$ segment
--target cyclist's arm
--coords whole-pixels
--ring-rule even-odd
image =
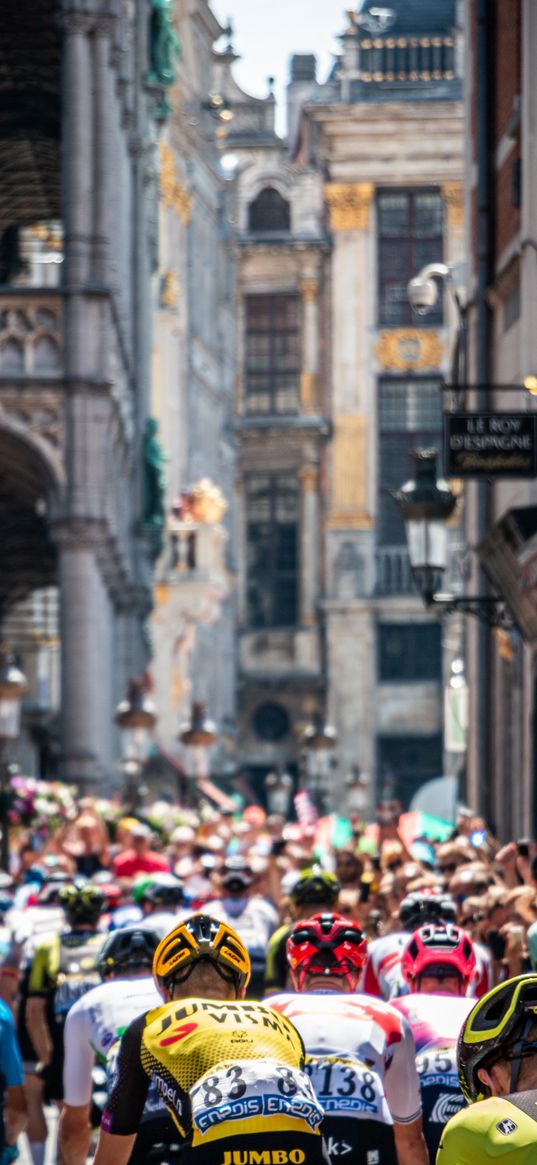
[[[89,1119],[90,1107],[89,1103],[79,1106],[65,1105],[60,1116],[58,1149],[60,1165],[84,1165],[88,1154],[91,1138],[91,1128]]]
[[[417,1119],[407,1124],[394,1122],[394,1133],[398,1165],[429,1165],[429,1156],[425,1139],[423,1133],[421,1114]]]
[[[27,1106],[23,1086],[22,1085],[7,1087],[6,1092],[4,1113],[6,1136],[6,1143],[9,1145],[15,1145],[19,1134],[25,1130],[27,1125],[28,1119]]]
[[[103,1114],[94,1165],[126,1165],[130,1156],[145,1104],[150,1080],[142,1066],[141,1059],[142,1038],[145,1025],[145,1014],[134,1020],[127,1029],[122,1039],[117,1064],[117,1072],[114,1086]]]
[[[92,1070],[96,1059],[89,1041],[89,1033],[86,1028],[84,998],[76,1003],[67,1016],[64,1032],[64,1107],[61,1114],[59,1128],[59,1156],[61,1165],[84,1165],[88,1154],[91,1136],[91,1128],[89,1119],[92,1089]]]

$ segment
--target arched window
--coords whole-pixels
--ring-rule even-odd
[[[290,203],[284,199],[275,188],[269,186],[263,189],[249,207],[249,218],[248,227],[249,231],[258,233],[269,232],[286,232],[290,230]]]

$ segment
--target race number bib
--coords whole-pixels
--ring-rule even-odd
[[[422,1096],[424,1121],[429,1123],[443,1125],[463,1106],[464,1100],[460,1087],[457,1070],[456,1046],[444,1048],[427,1048],[416,1057],[416,1065],[419,1077]]]
[[[380,1120],[384,1123],[392,1123],[379,1075],[360,1061],[334,1055],[321,1057],[307,1056],[305,1069],[309,1076],[316,1095],[321,1104],[326,1115],[345,1115],[362,1119],[373,1119]]]
[[[202,1077],[190,1091],[193,1126],[201,1135],[216,1125],[229,1121],[256,1118],[286,1116],[307,1124],[312,1131],[316,1131],[323,1117],[323,1111],[317,1099],[308,1075],[304,1071],[274,1061],[239,1061],[232,1063],[221,1063]]]

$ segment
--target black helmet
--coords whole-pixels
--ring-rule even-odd
[[[221,882],[223,889],[232,894],[241,894],[251,886],[254,880],[254,875],[252,869],[242,856],[237,856],[228,858],[221,870],[220,875]]]
[[[142,902],[146,901],[161,907],[175,907],[181,905],[184,901],[183,882],[172,874],[161,873],[152,875],[143,888],[138,900]]]
[[[112,974],[117,974],[129,968],[146,968],[150,974],[155,953],[161,937],[148,927],[132,925],[112,932],[107,938],[99,955],[98,968],[103,979]]]
[[[400,904],[399,917],[402,928],[410,932],[415,930],[427,923],[441,922],[456,923],[456,905],[453,899],[444,894],[433,894],[421,891],[414,891],[407,895]]]
[[[106,899],[99,887],[82,879],[75,879],[72,883],[62,886],[59,895],[59,901],[63,908],[71,925],[86,924],[90,927],[95,926],[106,905]]]

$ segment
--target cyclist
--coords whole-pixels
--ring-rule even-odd
[[[289,910],[293,921],[289,924],[284,924],[273,933],[269,941],[266,956],[264,987],[264,995],[290,988],[291,983],[290,973],[286,950],[286,944],[294,922],[302,917],[308,917],[316,913],[337,911],[340,891],[340,883],[334,875],[316,864],[303,870],[294,884],[289,895]]]
[[[304,1041],[319,1098],[328,1111],[323,1129],[328,1137],[333,1158],[341,1154],[341,1142],[353,1146],[353,1160],[367,1163],[375,1160],[403,1165],[429,1165],[422,1127],[420,1092],[415,1062],[415,1048],[409,1025],[390,1004],[356,993],[367,954],[363,933],[357,923],[336,913],[320,914],[296,923],[288,939],[287,952],[295,994],[282,994],[269,998],[270,1005],[293,1021]]]
[[[467,1017],[460,1034],[457,1053],[460,1085],[469,1106],[460,1110],[445,1126],[437,1157],[437,1165],[489,1165],[493,1161],[510,1165],[535,1165],[537,1154],[537,977],[531,974],[514,977],[496,987],[476,1003]]]
[[[199,1161],[201,1165],[228,1165],[238,1159],[246,1163],[267,1161],[305,1165],[322,1161],[322,1140],[319,1129],[323,1113],[304,1070],[304,1045],[292,1024],[263,1003],[242,1002],[250,973],[250,960],[242,940],[227,924],[200,913],[183,921],[157,946],[152,969],[165,1004],[131,1022],[121,1042],[115,1083],[102,1120],[95,1165],[124,1165],[128,1161],[152,1078],[173,1118],[183,1142],[181,1162]]]
[[[63,1038],[63,1026],[70,1007],[81,995],[99,982],[98,957],[105,937],[96,930],[100,916],[105,906],[105,897],[99,887],[77,878],[73,883],[64,886],[59,892],[59,901],[65,912],[70,928],[58,934],[51,935],[37,945],[29,973],[26,1025],[39,1060],[38,1073],[43,1078],[45,1098],[51,1101],[62,1100]]]
[[[161,1001],[151,973],[153,957],[161,936],[147,927],[135,926],[111,932],[99,954],[98,965],[103,982],[82,996],[68,1012],[64,1032],[64,1105],[60,1120],[59,1151],[62,1165],[84,1165],[90,1144],[90,1117],[93,1085],[92,1074],[96,1058],[100,1064],[106,1065],[124,1030],[134,1018],[152,1007],[157,1007]],[[130,1161],[145,1162],[148,1150],[157,1142],[174,1141],[174,1127],[156,1091],[150,1089],[151,1096],[144,1110],[141,1133]]]
[[[228,858],[220,872],[220,884],[223,897],[206,902],[204,909],[211,916],[223,920],[238,932],[248,951],[251,963],[251,975],[248,995],[258,999],[262,993],[267,947],[270,938],[278,924],[278,913],[270,901],[253,891],[255,876],[251,868],[241,856]]]
[[[370,942],[368,950],[368,959],[364,973],[362,988],[365,993],[389,1000],[408,991],[401,970],[401,962],[402,952],[408,941],[410,934],[426,923],[456,922],[456,903],[445,894],[422,890],[410,893],[401,902],[399,912],[400,930],[379,937]]]
[[[148,920],[152,930],[158,930],[163,935],[169,932],[178,922],[183,913],[178,909],[185,904],[184,890],[182,881],[171,873],[156,873],[142,877],[141,881],[133,883],[132,892],[132,898],[134,903],[140,906],[142,913],[142,917]]]
[[[4,1001],[0,1000],[0,1159],[1,1165],[7,1165],[18,1156],[17,1137],[25,1129],[27,1122],[27,1109],[23,1086],[23,1069],[12,1012]]]
[[[473,1000],[466,995],[475,972],[476,962],[472,941],[459,927],[449,924],[444,926],[429,924],[416,931],[403,951],[402,972],[411,993],[393,1000],[393,1006],[403,1014],[412,1029],[417,1051],[416,1064],[420,1081],[423,1109],[424,1130],[431,1161],[435,1159],[443,1126],[465,1103],[457,1076],[456,1047],[461,1026],[473,1005]]]

